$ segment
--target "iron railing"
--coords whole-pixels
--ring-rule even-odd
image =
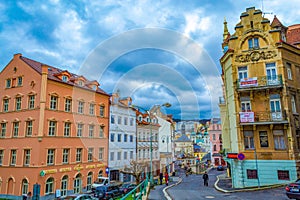
[[[286,121],[287,119],[286,111],[285,110],[281,112],[269,112],[265,111],[257,112],[240,112],[239,115],[240,119],[240,123],[245,123],[264,122],[277,122]]]
[[[122,200],[141,200],[143,196],[145,196],[147,192],[147,189],[149,181],[148,176],[147,176],[145,180],[142,182],[136,187],[124,196],[121,198],[119,199]]]

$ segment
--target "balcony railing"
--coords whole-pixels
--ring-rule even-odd
[[[267,88],[270,87],[283,86],[282,75],[276,75],[274,76],[268,76],[254,77],[242,79],[237,80],[237,88],[240,89],[247,89],[267,87]]]
[[[225,98],[223,97],[219,97],[219,104],[225,104]]]
[[[261,112],[240,112],[239,115],[240,119],[240,123],[248,123],[265,122],[282,122],[287,120],[286,112],[285,111],[279,112],[271,112],[263,111]]]

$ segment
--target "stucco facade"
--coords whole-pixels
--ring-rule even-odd
[[[62,196],[71,193],[77,193],[88,190],[93,182],[99,174],[105,175],[105,169],[107,165],[109,117],[109,95],[100,89],[98,81],[88,81],[85,77],[76,75],[65,70],[58,69],[24,57],[17,53],[0,74],[0,97],[1,101],[0,110],[1,121],[0,150],[0,193],[7,196],[14,195],[19,196],[33,190],[34,183],[40,185],[40,191],[41,199],[54,199],[55,191],[60,190]]]

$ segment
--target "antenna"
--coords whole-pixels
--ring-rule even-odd
[[[273,12],[264,12],[264,6],[263,1],[265,0],[261,0],[262,8],[263,18],[265,15],[266,14],[273,14]]]

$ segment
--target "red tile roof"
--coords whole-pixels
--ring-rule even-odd
[[[47,65],[48,67],[48,79],[55,81],[60,82],[64,84],[68,84],[73,86],[80,87],[86,89],[95,91],[92,88],[88,87],[88,85],[95,81],[87,81],[87,84],[80,86],[73,81],[74,80],[79,79],[77,78],[82,77],[86,80],[87,80],[85,77],[71,73],[65,70],[60,70],[62,69],[57,68]],[[46,64],[39,62],[33,60],[22,56],[19,58],[31,67],[36,71],[41,74],[42,74],[42,65],[46,65]],[[59,74],[63,72],[68,72],[71,76],[69,80],[70,81],[65,82],[58,78],[57,74]],[[105,94],[103,95],[111,96],[98,87],[96,91],[98,93]],[[97,83],[99,84],[98,81]]]
[[[300,24],[296,24],[296,25],[289,26],[287,32],[287,43],[294,45],[298,44],[299,46],[300,42]]]

